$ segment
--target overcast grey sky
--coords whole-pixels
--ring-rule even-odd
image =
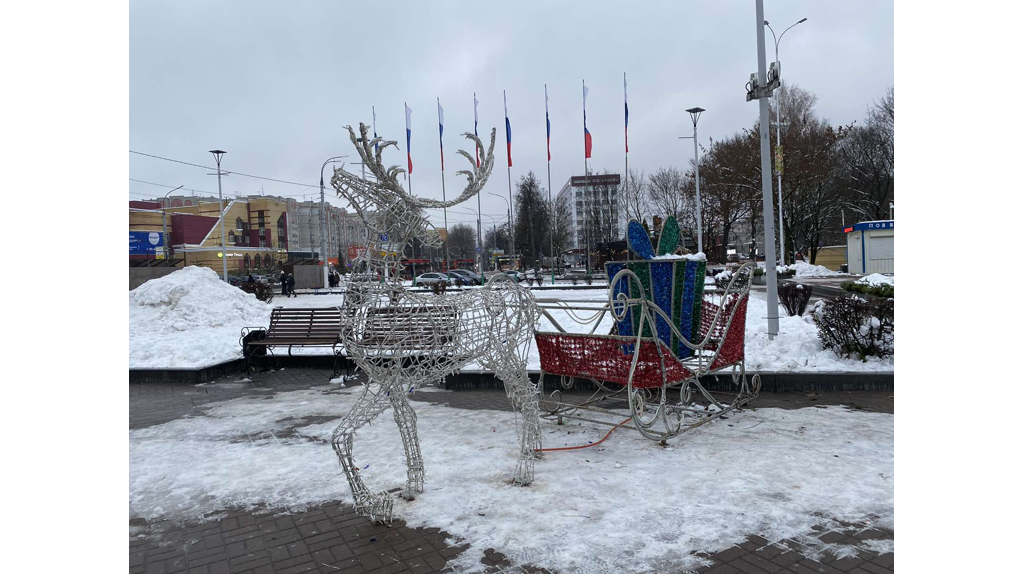
[[[318,184],[320,164],[329,156],[354,153],[342,126],[371,121],[371,106],[376,106],[378,135],[399,141],[401,150],[384,156],[391,163],[405,165],[403,101],[412,108],[413,191],[418,195],[441,198],[436,97],[445,109],[446,184],[449,198],[463,189],[464,179],[453,174],[466,163],[454,150],[473,148],[460,134],[472,130],[474,90],[479,98],[480,134],[498,127],[494,172],[484,191],[508,195],[501,90],[507,90],[512,136],[513,182],[532,169],[546,186],[544,84],[549,85],[553,189],[556,193],[570,175],[583,173],[582,79],[588,84],[587,121],[594,141],[591,171],[622,172],[624,166],[622,73],[628,73],[630,119],[630,168],[651,172],[663,165],[683,168],[692,156],[692,143],[676,138],[693,132],[685,108],[706,107],[698,127],[701,141],[728,136],[757,120],[758,104],[745,101],[744,83],[756,68],[756,21],[753,1],[628,3],[591,2],[521,3],[453,2],[137,2],[130,3],[130,150],[213,166],[208,149],[227,149],[223,169],[311,184]],[[778,33],[804,16],[810,20],[789,31],[779,46],[784,78],[818,95],[818,113],[837,124],[863,119],[866,108],[894,84],[894,16],[891,2],[785,2],[766,0],[764,14]],[[217,193],[216,179],[202,169],[131,155],[129,178]],[[224,179],[224,193],[318,196],[318,190],[233,176]],[[130,200],[162,195],[168,189],[129,181]],[[484,193],[483,212],[504,218],[505,203]],[[463,205],[449,212],[449,224],[476,219]],[[768,61],[775,48],[768,32]]]

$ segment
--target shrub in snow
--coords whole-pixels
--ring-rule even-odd
[[[778,285],[778,295],[780,300],[789,316],[801,316],[805,311],[813,291],[810,286],[797,283],[783,283]]]
[[[270,285],[262,282],[256,282],[252,283],[243,283],[239,286],[244,292],[252,294],[260,301],[268,304],[272,302],[274,295],[274,291]]]
[[[894,285],[886,283],[873,284],[869,283],[848,281],[842,283],[841,287],[845,290],[855,293],[873,295],[879,297],[892,299],[894,296]]]
[[[855,355],[864,361],[869,356],[885,357],[892,356],[894,352],[894,303],[892,299],[879,299],[867,301],[858,297],[838,297],[829,300],[819,301],[814,308],[814,320],[823,348],[832,350],[839,355],[847,358]]]
[[[713,279],[717,288],[722,289],[727,288],[728,284],[732,277],[732,272],[728,270],[724,270],[719,273],[714,275]]]

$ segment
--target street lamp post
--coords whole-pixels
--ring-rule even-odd
[[[323,171],[328,163],[332,163],[349,156],[343,155],[329,158],[323,163],[320,176],[320,206],[319,215],[320,223],[321,264],[323,268],[322,276],[323,280],[323,286],[325,289],[329,287],[329,271],[326,258],[327,250],[327,244],[326,221],[324,216],[325,204],[325,191]]]
[[[702,231],[701,198],[699,184],[699,164],[697,130],[697,124],[700,116],[705,109],[699,107],[695,107],[685,110],[690,114],[693,125],[694,159],[695,175],[696,197],[697,238],[697,246],[698,252],[703,252]],[[678,139],[691,139],[687,135]]]
[[[225,217],[222,193],[221,176],[222,176],[221,165],[221,160],[226,151],[220,150],[209,150],[214,155],[217,166],[218,188],[218,193],[220,210],[221,236],[221,257],[223,264],[223,280],[227,283],[227,264],[226,239],[224,221]]]
[[[173,189],[166,194],[165,195],[162,204],[162,220],[163,228],[164,254],[166,260],[170,260],[168,248],[170,244],[167,234],[166,217],[166,205],[168,196],[175,191],[182,188],[184,185],[179,185],[178,187]]]
[[[511,205],[507,199],[498,194],[488,192],[489,194],[500,198],[507,204],[510,229],[510,255],[513,262],[516,266],[516,270],[518,271],[518,265],[515,259],[514,230],[512,221],[512,216]]]
[[[488,214],[481,214],[482,216],[486,216],[492,220],[492,235],[494,244],[493,245],[493,249],[497,248],[496,220],[494,217]],[[485,280],[486,278],[484,271],[483,263],[481,261],[481,275]]]
[[[785,256],[786,250],[784,236],[783,218],[782,189],[782,178],[781,163],[777,162],[778,206],[780,249],[779,258],[782,264],[786,265]],[[780,70],[779,53],[779,45],[784,34],[790,29],[799,24],[805,22],[808,18],[803,18],[787,28],[776,38],[774,31],[766,19],[763,24],[771,30],[775,44],[776,65]],[[776,152],[778,155],[781,148],[781,102],[777,93],[775,96],[776,106]]]
[[[778,84],[775,66],[769,76],[765,60],[763,0],[756,0],[755,5],[756,16],[757,60],[757,73],[752,75],[748,86],[747,101],[757,98],[759,106],[759,132],[761,163],[764,241],[766,270],[766,289],[768,332],[768,339],[773,341],[779,330],[777,275],[774,224],[772,214],[773,209],[770,152],[769,115],[768,99]]]

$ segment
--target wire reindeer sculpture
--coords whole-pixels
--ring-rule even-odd
[[[387,490],[374,493],[367,488],[353,459],[353,440],[356,432],[391,407],[403,441],[408,477],[401,496],[409,501],[423,491],[425,472],[416,425],[416,414],[406,398],[420,385],[440,380],[471,362],[493,371],[503,382],[517,416],[516,430],[521,450],[511,483],[528,486],[534,479],[534,462],[540,456],[539,391],[526,375],[527,353],[540,312],[531,293],[502,274],[493,275],[484,288],[439,294],[415,292],[403,288],[400,257],[406,245],[414,239],[429,247],[440,247],[440,236],[427,219],[424,210],[452,207],[480,192],[491,173],[496,130],[492,130],[489,148],[479,164],[465,151],[457,151],[472,164],[472,169],[457,171],[469,179],[465,190],[453,200],[441,201],[412,196],[398,183],[398,176],[406,171],[398,166],[383,167],[382,152],[397,142],[367,137],[368,127],[360,123],[359,136],[347,125],[350,138],[373,179],[363,179],[338,167],[330,182],[340,196],[348,201],[369,230],[364,253],[355,262],[371,276],[381,276],[379,283],[348,283],[343,308],[341,340],[349,356],[369,377],[358,400],[333,433],[332,444],[351,488],[357,513],[374,521],[391,523],[394,500]],[[463,135],[483,150],[480,138],[468,133]]]

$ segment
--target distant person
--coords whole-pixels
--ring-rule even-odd
[[[280,277],[281,287],[282,291],[281,292],[282,296],[288,296],[288,291],[287,274],[283,270]]]
[[[255,280],[252,274],[251,273],[248,275],[247,282],[250,284],[255,283]]]
[[[288,295],[292,297],[297,297],[294,290],[295,282],[293,274],[289,273],[286,280],[287,288]]]

